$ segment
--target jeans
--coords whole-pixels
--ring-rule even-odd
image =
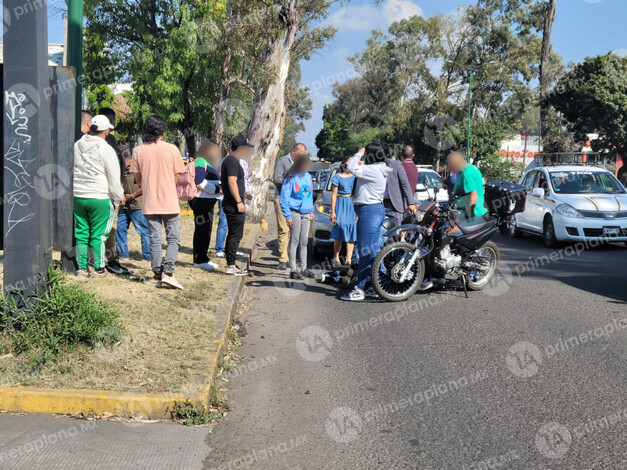
[[[228,205],[224,205],[223,210],[226,216],[228,227],[228,234],[226,239],[225,250],[227,266],[232,266],[236,264],[237,251],[244,232],[245,218],[245,213],[239,213],[236,207]]]
[[[171,214],[169,215],[145,215],[147,222],[150,235],[150,241],[151,263],[153,272],[157,273],[166,272],[173,272],[178,255],[180,232],[180,214]],[[163,258],[162,237],[162,223],[165,227],[167,245],[165,259]]]
[[[225,248],[225,242],[227,235],[227,221],[226,216],[223,210],[222,200],[220,199],[218,202],[218,208],[219,210],[218,215],[219,219],[217,229],[215,250],[217,253],[224,252]]]
[[[142,255],[144,259],[151,260],[150,245],[150,237],[146,219],[140,209],[130,210],[132,209],[121,209],[118,214],[117,229],[115,233],[116,246],[119,256],[123,258],[129,258],[129,252],[127,240],[128,227],[132,224],[141,238]]]
[[[357,225],[357,246],[359,254],[358,272],[357,279],[357,287],[364,289],[371,276],[371,266],[373,258],[377,255],[380,250],[379,240],[381,233],[381,226],[385,218],[385,210],[382,204],[371,204],[354,207],[358,218]]]
[[[214,209],[216,202],[216,198],[195,198],[188,202],[193,211],[194,215],[194,224],[195,226],[193,238],[193,262],[197,264],[205,263],[209,261],[208,252],[210,241],[214,215]]]
[[[290,231],[289,252],[289,261],[291,271],[297,271],[297,251],[300,256],[300,265],[302,270],[307,269],[307,253],[308,237],[310,222],[310,214],[302,214],[298,212],[292,211],[291,214],[293,225]]]

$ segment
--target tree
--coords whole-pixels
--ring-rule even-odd
[[[546,100],[547,104],[552,105],[568,121],[568,128],[575,133],[575,137],[581,142],[585,142],[589,133],[599,133],[599,139],[592,142],[594,151],[606,150],[611,151],[623,149],[627,146],[627,59],[612,53],[586,59],[583,63],[577,65],[558,81],[557,85]]]
[[[115,96],[111,89],[108,85],[94,85],[89,88],[86,93],[86,97],[89,104],[89,110],[94,115],[98,114],[99,109],[104,107],[113,108]]]
[[[316,137],[315,142],[318,149],[318,157],[323,160],[328,161],[334,161],[341,160],[344,155],[349,151],[347,147],[350,141],[350,136],[348,128],[348,119],[343,115],[334,115],[332,106],[326,105],[323,111],[323,128]]]

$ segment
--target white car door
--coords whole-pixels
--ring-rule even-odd
[[[527,215],[527,221],[530,229],[541,234],[543,232],[544,216],[548,208],[548,203],[546,199],[549,195],[549,186],[548,175],[542,170],[540,170],[537,177],[534,182],[533,189],[543,189],[543,195],[538,197],[534,196],[528,197],[528,203],[531,209]]]
[[[526,187],[527,193],[525,208],[523,212],[516,214],[516,225],[521,228],[527,229],[531,229],[531,222],[533,219],[533,212],[536,208],[532,197],[531,196],[531,192],[538,175],[538,171],[534,170],[527,173],[521,182],[522,186]]]

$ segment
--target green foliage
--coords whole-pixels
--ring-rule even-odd
[[[173,408],[167,408],[165,413],[170,413],[171,419],[174,420],[179,421],[188,426],[197,426],[213,424],[219,417],[219,415],[208,411],[204,405],[199,408],[194,405],[191,401],[186,400],[184,401],[174,401]]]
[[[494,181],[502,179],[516,181],[521,177],[524,170],[523,164],[515,164],[510,161],[502,159],[498,153],[487,155],[481,159],[477,165],[486,181]]]
[[[627,58],[623,58],[611,52],[610,54],[587,58],[583,63],[577,65],[562,77],[547,100],[568,121],[568,126],[575,134],[578,141],[585,142],[587,133],[598,133],[600,138],[593,142],[593,150],[612,150],[616,148],[622,149],[627,146]]]
[[[109,346],[118,342],[121,338],[123,329],[117,320],[120,314],[90,293],[84,291],[77,286],[68,282],[64,274],[50,266],[44,280],[45,291],[38,298],[30,299],[30,305],[26,307],[20,306],[12,296],[5,296],[0,301],[0,329],[10,337],[14,354],[32,353],[32,365],[41,365],[79,347],[92,348],[102,344]]]
[[[326,161],[336,161],[340,160],[349,152],[350,140],[348,129],[348,120],[344,115],[330,116],[331,107],[325,106],[323,114],[324,127],[316,137],[315,143],[319,150],[318,157]]]
[[[110,87],[105,84],[99,84],[91,87],[86,93],[86,97],[89,103],[89,110],[94,115],[98,114],[99,109],[105,107],[113,108],[114,104],[115,96]]]

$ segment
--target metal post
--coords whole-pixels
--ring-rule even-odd
[[[470,150],[471,128],[471,124],[472,110],[471,106],[472,96],[472,83],[473,69],[471,66],[469,69],[469,79],[468,102],[468,124],[467,147],[467,162],[470,162]]]
[[[50,104],[46,94],[49,89],[47,30],[47,2],[40,0],[26,3],[22,0],[4,0],[4,115],[3,119],[4,139],[4,202],[3,206],[4,226],[4,291],[27,296],[40,292],[43,287],[40,276],[46,269],[45,253],[52,245],[51,200],[42,182],[49,181],[53,169],[51,165]]]
[[[68,66],[74,67],[76,71],[76,103],[75,107],[76,113],[75,121],[76,125],[75,134],[75,140],[78,140],[81,136],[80,130],[81,126],[82,96],[83,91],[81,78],[83,73],[82,58],[83,30],[83,0],[68,0],[68,16],[67,20],[68,26],[67,39],[68,37],[67,48]]]

